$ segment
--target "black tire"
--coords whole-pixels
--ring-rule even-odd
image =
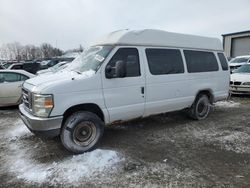
[[[90,112],[82,111],[73,114],[68,117],[62,127],[60,135],[61,141],[64,147],[71,152],[78,154],[80,154],[95,149],[99,142],[103,134],[104,128],[104,124],[102,120],[95,114]]]
[[[205,119],[209,114],[211,110],[211,106],[212,106],[210,101],[207,95],[205,94],[199,94],[196,98],[193,104],[192,105],[188,110],[188,114],[192,119],[199,120]]]

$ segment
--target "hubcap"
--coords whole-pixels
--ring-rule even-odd
[[[96,135],[96,129],[95,124],[89,121],[85,121],[80,123],[75,127],[75,128],[73,132],[73,141],[78,145],[82,146],[86,146],[90,144],[95,139]]]

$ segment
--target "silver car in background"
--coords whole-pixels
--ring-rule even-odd
[[[22,89],[22,85],[24,81],[35,76],[35,75],[32,74],[23,70],[0,70],[0,107],[7,106],[18,105],[21,101]]]

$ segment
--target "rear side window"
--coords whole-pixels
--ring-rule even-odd
[[[172,49],[146,49],[146,54],[150,71],[152,75],[174,74],[180,73],[184,73],[184,69],[183,62],[180,50]]]
[[[218,71],[218,64],[215,56],[214,53],[210,52],[201,51],[185,50],[184,49],[184,54],[186,59],[187,67],[189,73],[204,72]]]
[[[226,59],[223,53],[218,53],[218,56],[223,70],[228,70],[228,64]]]
[[[20,74],[20,79],[21,81],[25,81],[25,80],[29,79],[27,76]]]

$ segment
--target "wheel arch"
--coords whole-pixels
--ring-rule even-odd
[[[78,111],[86,111],[91,112],[95,114],[104,122],[105,122],[105,117],[103,112],[100,107],[96,104],[92,103],[87,103],[83,104],[80,104],[72,106],[65,111],[63,115],[63,124],[67,118],[68,117],[74,113]]]
[[[214,95],[212,89],[201,89],[203,90],[199,90],[196,94],[195,100],[199,95],[203,94],[207,95],[211,104],[213,104],[214,100]]]

